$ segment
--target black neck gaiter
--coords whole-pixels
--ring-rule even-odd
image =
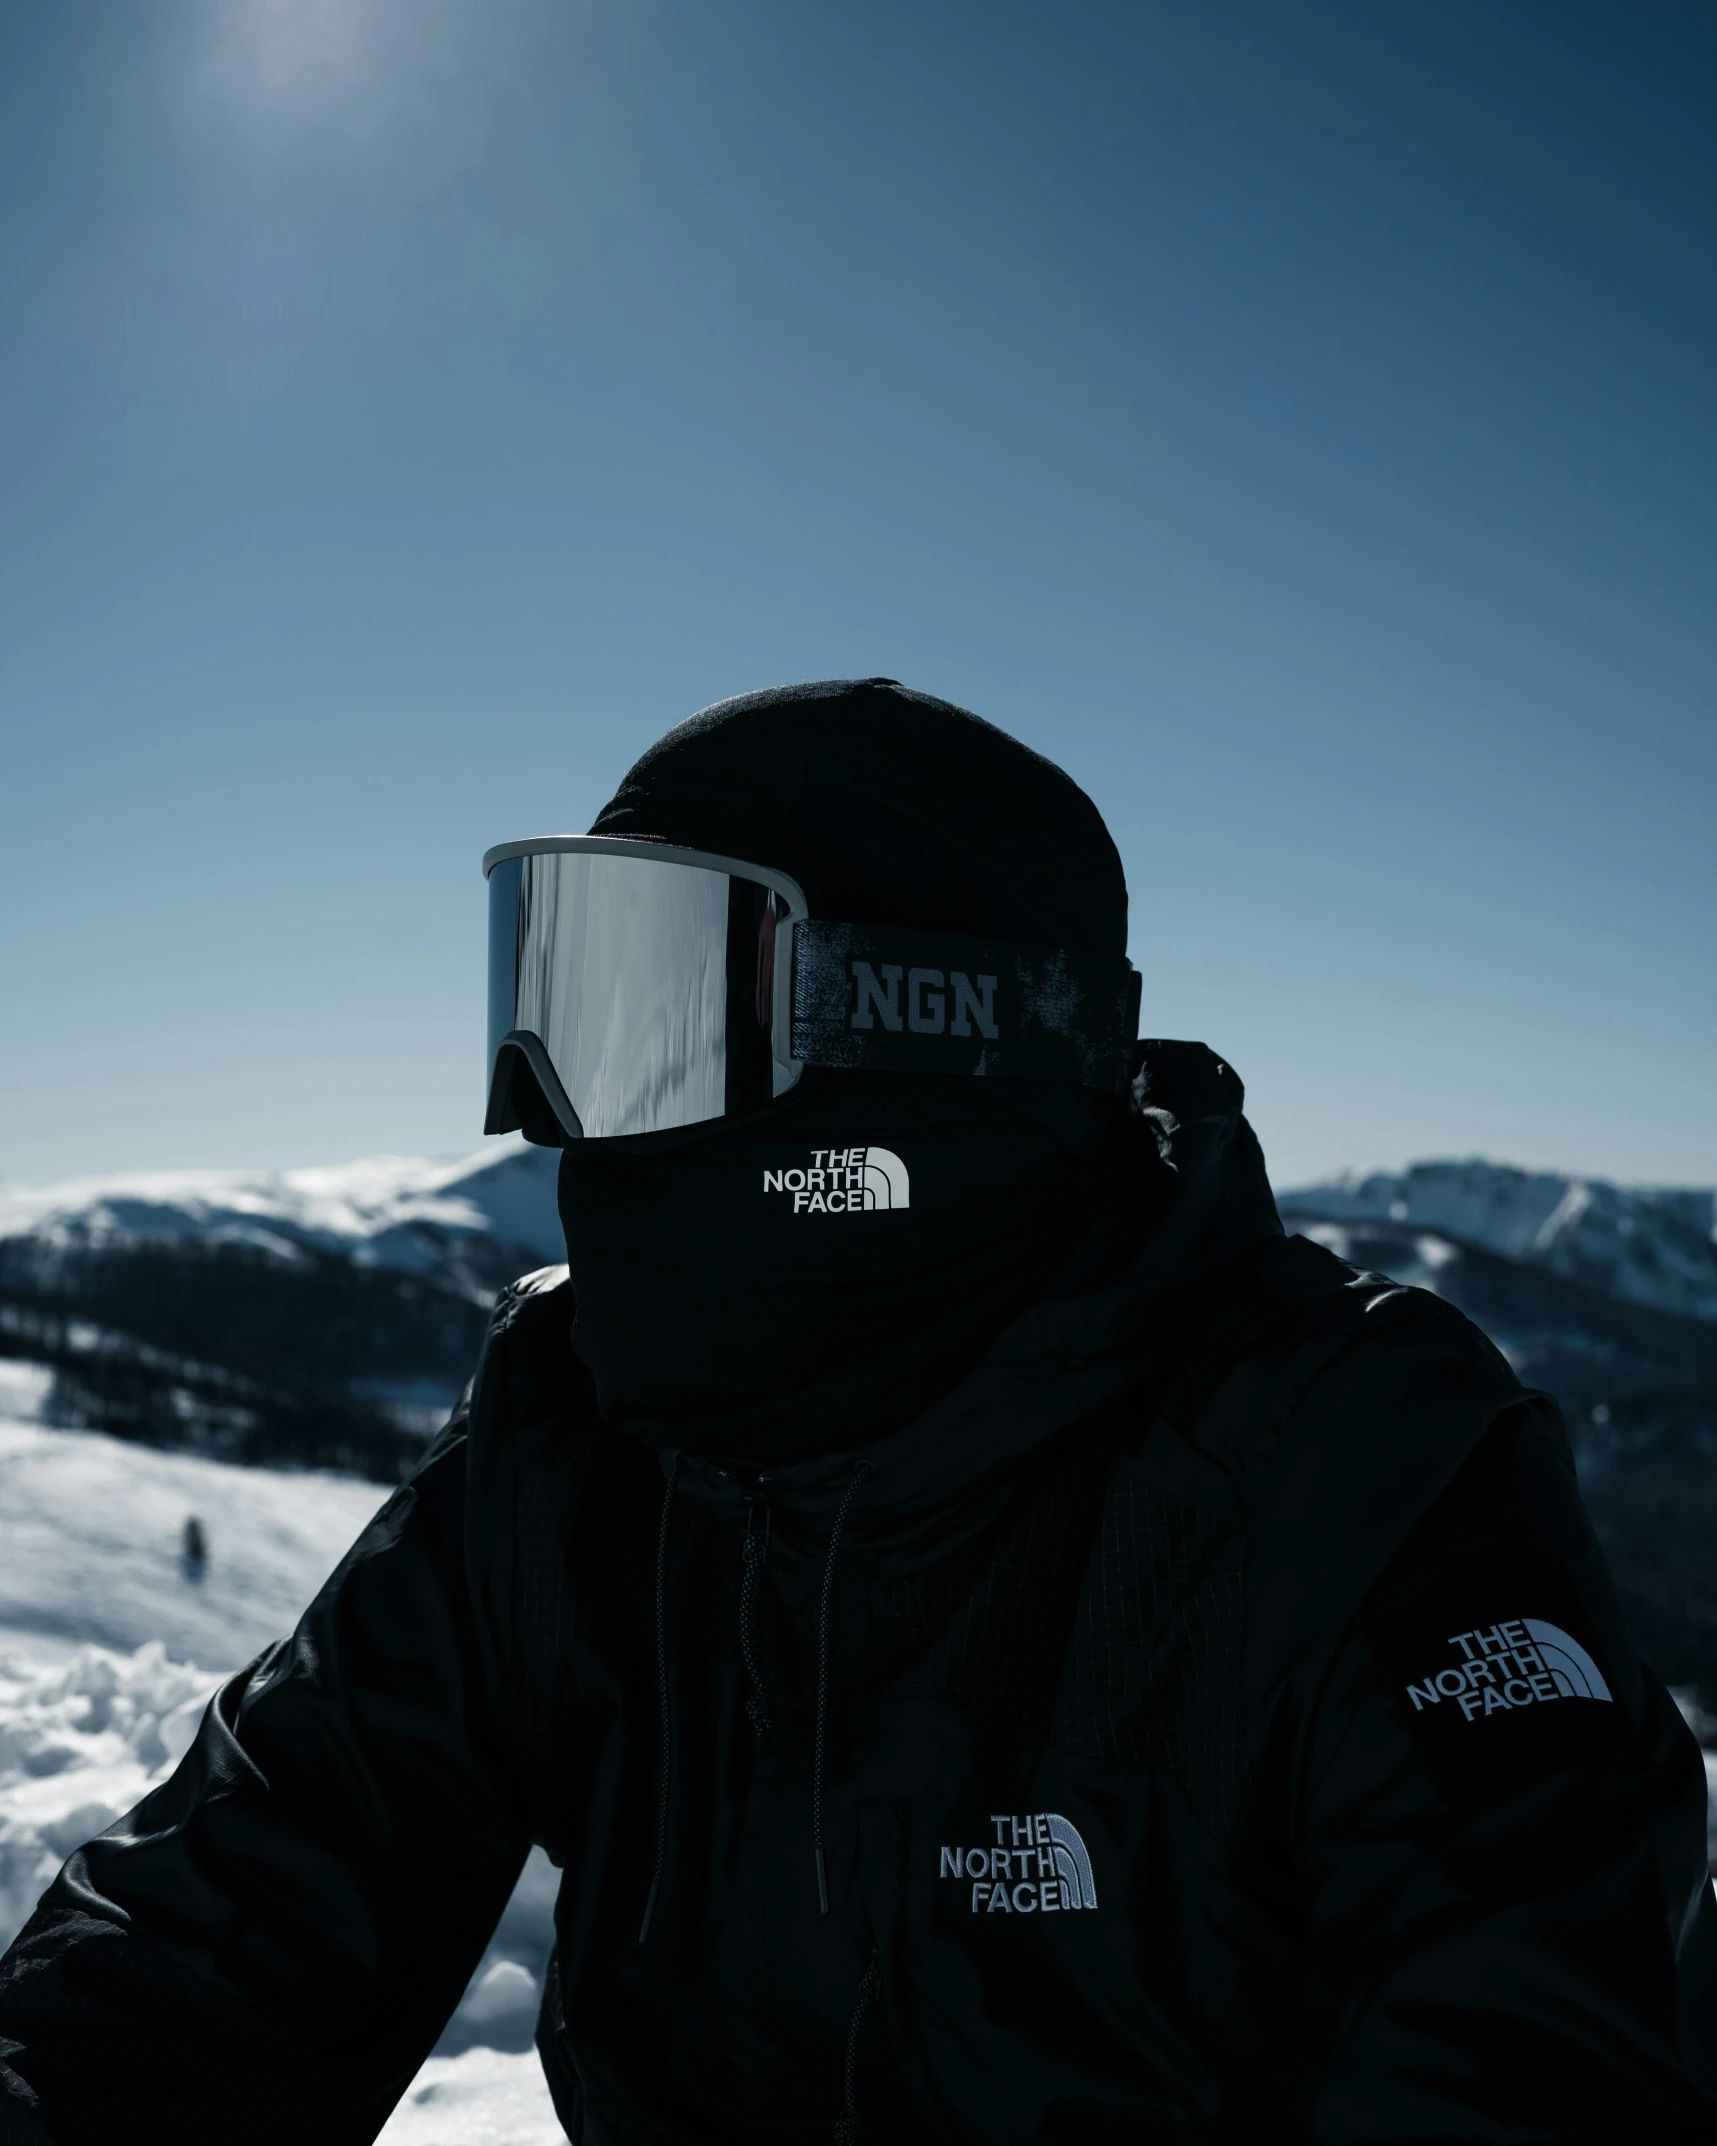
[[[983,1082],[810,1071],[792,1095],[749,1117],[683,1133],[576,1143],[563,1155],[559,1199],[577,1305],[573,1346],[593,1375],[605,1418],[655,1444],[766,1466],[868,1444],[927,1408],[1025,1305],[1119,1248],[1139,1221],[1139,1192],[1115,1150],[1131,1147],[1117,1102],[1070,1090],[1024,1098]]]

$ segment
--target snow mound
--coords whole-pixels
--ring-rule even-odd
[[[190,1744],[219,1679],[196,1666],[171,1661],[159,1640],[123,1656],[98,1646],[83,1646],[66,1661],[45,1660],[22,1639],[0,1646],[0,1951],[9,1944],[66,1857],[125,1813],[176,1764]]]
[[[0,1952],[10,1944],[68,1854],[115,1822],[167,1776],[188,1748],[220,1679],[191,1664],[172,1662],[158,1641],[125,1656],[97,1646],[83,1646],[62,1659],[16,1635],[0,1646]],[[446,2042],[461,2053],[429,2060],[383,2135],[396,2146],[479,2146],[490,2140],[524,2146],[563,2140],[530,2041],[540,1994],[538,1980],[524,1964],[498,1950],[509,1934],[545,1956],[555,1874],[541,1856],[534,1858],[486,1958],[449,2027]]]
[[[476,2047],[456,2057],[433,2057],[425,2064],[378,2138],[378,2146],[566,2146],[565,2135],[556,2119],[539,2064],[533,2052],[513,2053]]]

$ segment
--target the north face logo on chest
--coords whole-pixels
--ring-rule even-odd
[[[905,1162],[892,1151],[874,1145],[839,1149],[814,1149],[806,1166],[763,1170],[763,1194],[788,1196],[794,1215],[852,1213],[907,1208],[910,1204],[910,1178]]]
[[[1056,1812],[1023,1815],[991,1814],[994,1842],[967,1847],[942,1845],[938,1876],[970,1887],[969,1902],[971,1913],[1023,1913],[1097,1910],[1098,1901],[1090,1858],[1078,1829]]]

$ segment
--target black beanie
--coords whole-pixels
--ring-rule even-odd
[[[652,839],[775,867],[800,883],[813,916],[833,920],[950,933],[1122,957],[1127,941],[1126,889],[1119,856],[1094,803],[1063,771],[998,728],[947,702],[880,678],[784,686],[715,703],[670,731],[633,766],[590,830],[596,834]]]

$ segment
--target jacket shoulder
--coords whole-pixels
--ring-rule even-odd
[[[473,1379],[452,1430],[462,1428],[468,1440],[473,1523],[494,1556],[511,1535],[517,1513],[545,1476],[569,1481],[608,1433],[588,1370],[573,1351],[572,1334],[575,1300],[565,1265],[538,1269],[509,1284],[497,1299]]]
[[[1371,1340],[1388,1331],[1392,1341],[1409,1332],[1422,1339],[1434,1334],[1451,1348],[1478,1352],[1501,1376],[1513,1379],[1506,1360],[1468,1316],[1432,1290],[1402,1283],[1380,1273],[1356,1267],[1313,1239],[1296,1234],[1269,1239],[1254,1253],[1249,1279],[1256,1296],[1290,1316],[1297,1310],[1307,1321],[1319,1315],[1345,1324],[1352,1340]]]
[[[588,1386],[588,1375],[572,1352],[571,1335],[576,1302],[565,1264],[537,1269],[513,1281],[498,1295],[479,1360],[472,1400],[473,1428],[492,1421],[498,1410],[513,1418],[537,1416],[573,1399],[581,1385]]]
[[[1220,1306],[1204,1318],[1156,1412],[1223,1471],[1258,1524],[1281,1496],[1280,1484],[1318,1453],[1365,1441],[1365,1427],[1410,1392],[1421,1397],[1478,1388],[1501,1404],[1522,1391],[1505,1359],[1466,1316],[1436,1295],[1354,1267],[1305,1237],[1279,1237],[1266,1241],[1221,1278]]]
[[[1559,1434],[1560,1415],[1549,1396],[1524,1388],[1501,1353],[1467,1316],[1432,1292],[1361,1273],[1310,1245],[1326,1265],[1317,1301],[1324,1306],[1323,1333],[1307,1351],[1291,1390],[1279,1396],[1267,1481],[1257,1501],[1248,1590],[1252,1606],[1248,1680],[1258,1703],[1287,1682],[1305,1690],[1405,1540],[1500,1420],[1516,1411],[1540,1417]],[[1303,1252],[1296,1257],[1306,1275],[1313,1264]]]
[[[473,1372],[444,1427],[425,1452],[420,1468],[441,1457],[446,1448],[461,1441],[472,1443],[495,1429],[498,1417],[510,1415],[518,1406],[538,1413],[559,1386],[565,1398],[568,1368],[579,1370],[570,1348],[573,1301],[568,1267],[561,1265],[536,1269],[504,1287],[495,1300]]]
[[[499,1291],[489,1325],[489,1338],[521,1328],[529,1329],[560,1318],[569,1328],[574,1306],[569,1267],[563,1263],[543,1266],[519,1277]]]

